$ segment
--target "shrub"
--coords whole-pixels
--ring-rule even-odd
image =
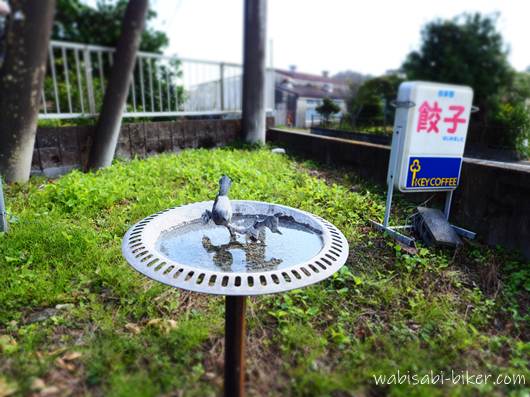
[[[530,157],[530,148],[529,144],[530,136],[530,109],[520,102],[515,104],[509,103],[501,103],[492,118],[492,130],[497,132],[497,140],[496,144],[500,146],[516,150],[519,154],[525,158]]]

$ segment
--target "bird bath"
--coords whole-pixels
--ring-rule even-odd
[[[150,278],[171,286],[192,291],[226,296],[225,329],[225,396],[244,396],[244,366],[245,312],[246,296],[276,293],[307,286],[329,277],[345,263],[348,255],[348,244],[344,236],[335,226],[321,218],[304,211],[280,205],[254,201],[232,200],[231,204],[233,212],[232,221],[233,227],[242,229],[274,215],[278,220],[278,230],[274,233],[266,228],[260,228],[256,242],[243,235],[231,236],[226,227],[203,222],[204,213],[212,208],[213,201],[201,202],[165,210],[145,218],[130,228],[124,237],[122,247],[124,257],[139,272]]]
[[[246,272],[250,273],[267,270],[280,270],[308,260],[317,254],[322,248],[322,240],[318,231],[287,219],[280,221],[280,227],[284,235],[273,234],[270,230],[266,229],[261,232],[260,241],[250,242],[243,236],[231,239],[225,227],[210,224],[206,226],[200,222],[189,223],[162,233],[157,241],[157,249],[173,261],[208,270],[231,272]],[[237,216],[233,218],[235,225],[248,226],[260,218],[253,216]]]

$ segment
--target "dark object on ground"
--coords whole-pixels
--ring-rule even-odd
[[[456,247],[462,244],[462,241],[445,217],[442,210],[424,207],[417,207],[417,212],[413,219],[414,228],[420,237],[425,243],[428,246],[438,245],[443,246]]]

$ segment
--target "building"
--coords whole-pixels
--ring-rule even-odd
[[[275,119],[277,125],[285,125],[306,128],[310,126],[312,121],[320,121],[320,116],[315,110],[321,103],[323,99],[327,97],[333,99],[341,109],[341,113],[346,111],[346,98],[348,94],[348,85],[346,80],[329,77],[328,72],[323,72],[322,75],[316,75],[297,72],[295,67],[291,67],[290,71],[275,69]]]
[[[218,74],[213,79],[205,73],[204,77],[199,76],[194,83],[185,87],[185,101],[183,104],[183,111],[186,111],[233,114],[240,113],[242,106],[242,101],[243,73],[242,68],[238,66],[225,66],[222,80]],[[265,105],[267,114],[272,115],[274,108],[274,88],[275,74],[273,69],[267,69],[265,77]]]

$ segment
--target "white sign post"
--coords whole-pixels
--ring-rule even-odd
[[[386,231],[395,238],[411,246],[415,240],[400,233],[396,229],[406,229],[412,226],[389,226],[390,211],[394,186],[402,192],[446,192],[444,215],[449,219],[452,193],[458,186],[474,91],[469,87],[425,82],[405,82],[400,85],[398,93],[390,159],[387,178],[388,190],[383,224],[372,222],[378,229]],[[453,226],[456,232],[469,238],[474,238],[475,234],[466,230]]]

